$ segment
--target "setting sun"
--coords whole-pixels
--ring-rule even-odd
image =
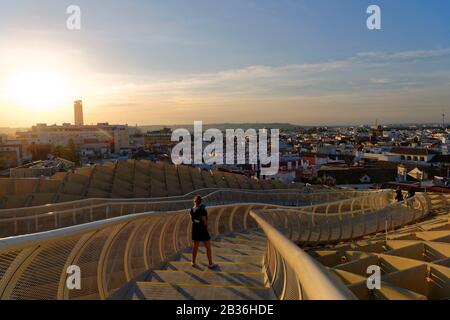
[[[66,81],[64,77],[56,72],[50,70],[37,68],[31,68],[29,69],[23,69],[13,72],[7,81],[6,92],[9,99],[14,103],[31,111],[48,111],[55,108],[67,98],[69,89]]]

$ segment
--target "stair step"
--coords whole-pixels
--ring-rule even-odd
[[[266,236],[264,232],[260,231],[244,231],[240,232],[233,233],[232,236],[236,236],[251,237],[259,237],[266,238]]]
[[[128,292],[128,298],[137,299],[160,300],[272,300],[276,299],[272,289],[262,286],[227,286],[215,285],[193,284],[154,282],[137,282],[135,286]]]
[[[233,272],[262,272],[262,263],[246,262],[221,262],[218,268],[214,271]],[[166,268],[169,270],[192,270],[194,269],[189,261],[172,261],[167,263]],[[205,263],[197,262],[198,267],[195,270],[206,272],[212,272],[215,270],[210,270]]]
[[[192,267],[192,270],[177,271],[163,270],[153,270],[145,280],[145,282],[163,282],[174,283],[197,284],[201,284],[239,286],[264,286],[264,275],[262,272],[254,273],[245,273],[235,272],[237,273],[215,271],[209,272],[198,271]]]
[[[220,238],[224,238],[248,241],[266,241],[267,239],[264,235],[252,234],[241,233],[238,233],[234,234],[229,234],[225,236],[224,236]]]
[[[222,254],[215,253],[214,250],[212,256],[214,263],[229,262],[251,262],[262,263],[263,258],[263,254],[257,255],[246,255],[238,254],[234,255]],[[188,253],[183,253],[180,257],[180,261],[192,261],[192,255]],[[208,260],[205,254],[200,254],[196,257],[198,261],[203,263]]]
[[[231,237],[224,237],[222,238],[218,238],[214,241],[217,243],[227,243],[241,245],[247,245],[266,246],[267,239],[264,239],[259,240],[259,239],[254,240],[242,239]]]
[[[264,255],[265,251],[266,250],[258,249],[251,249],[247,247],[243,248],[244,247],[238,248],[229,247],[227,248],[214,248],[213,246],[212,250],[213,254],[224,255]],[[205,254],[206,252],[206,248],[202,247],[200,247],[198,252],[200,253],[198,254]],[[192,248],[189,248],[185,250],[185,254],[186,253],[192,254]]]
[[[247,250],[245,249],[252,250],[261,250],[265,251],[267,247],[266,244],[240,244],[223,241],[218,240],[220,241],[212,241],[211,244],[213,249],[216,248],[230,248],[241,249]]]

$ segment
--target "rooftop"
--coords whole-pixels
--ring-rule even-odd
[[[419,155],[424,156],[438,154],[436,151],[424,148],[404,147],[395,147],[390,150],[391,153],[405,155]]]

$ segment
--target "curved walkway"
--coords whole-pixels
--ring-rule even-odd
[[[375,192],[364,195],[295,209],[288,207],[257,203],[244,203],[213,206],[209,208],[210,231],[217,240],[215,254],[221,269],[211,273],[205,270],[188,270],[186,266],[189,256],[188,248],[190,244],[190,219],[185,210],[166,212],[150,212],[126,215],[50,231],[4,239],[0,240],[0,298],[5,299],[68,299],[151,298],[164,297],[196,299],[200,298],[243,299],[350,299],[356,296],[337,278],[332,276],[328,270],[288,239],[289,238],[309,247],[321,243],[356,239],[373,233],[385,231],[386,221],[391,229],[420,220],[444,205],[433,195],[420,194],[414,200],[398,205],[390,205],[391,194],[387,192]],[[81,290],[69,290],[66,285],[67,267],[77,265],[81,270]],[[285,249],[286,245],[292,248],[288,253]],[[380,222],[372,226],[375,218]]]

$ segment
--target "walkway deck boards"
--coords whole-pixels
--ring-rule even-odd
[[[213,300],[217,299],[230,300],[272,300],[276,298],[272,290],[267,284],[263,270],[263,261],[265,252],[266,238],[258,231],[248,231],[220,237],[213,242],[213,261],[219,265],[215,270],[207,268],[207,260],[204,247],[199,249],[197,268],[191,265],[191,252],[189,248],[177,258],[167,262],[164,269],[150,271],[145,280],[135,283],[122,299],[144,300],[149,299],[202,300]]]

